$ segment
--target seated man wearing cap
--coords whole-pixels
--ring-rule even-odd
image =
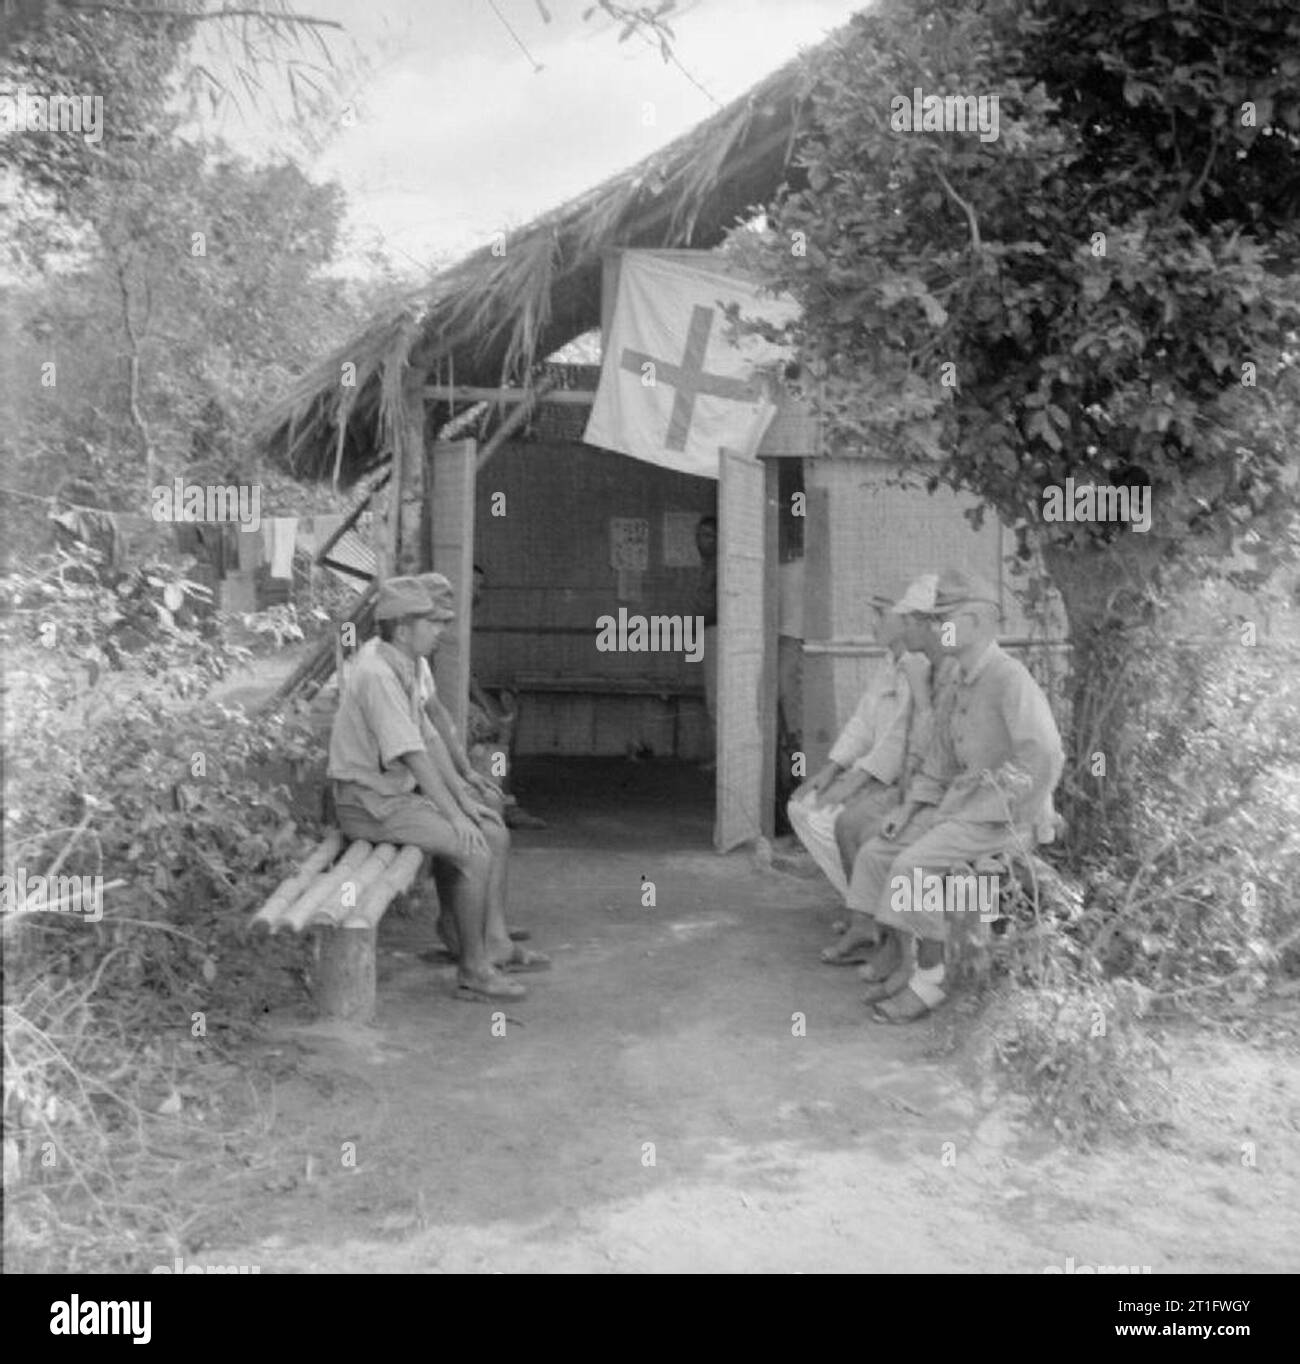
[[[873,597],[874,638],[889,650],[889,665],[868,688],[831,750],[827,764],[793,793],[787,807],[792,828],[842,898],[848,891],[847,875],[860,842],[877,831],[886,813],[900,799],[895,785],[903,770],[911,706],[911,686],[904,664],[904,617],[895,610],[885,613],[886,600]],[[822,959],[829,964],[848,964],[861,960],[860,939],[845,931],[839,942],[823,951]]]
[[[953,935],[952,913],[912,902],[918,876],[946,876],[988,854],[1031,847],[1051,816],[1051,794],[1064,765],[1063,747],[1047,699],[1024,665],[997,645],[999,610],[997,590],[973,575],[950,570],[940,575],[936,598],[940,644],[958,663],[949,683],[941,691],[923,766],[909,786],[904,802],[886,816],[879,834],[865,843],[857,855],[849,895],[850,908],[871,913],[889,934],[886,949],[896,961],[886,978],[880,961],[862,969],[874,982],[864,996],[878,1022],[904,1023],[924,1016],[945,999],[945,947]]]
[[[421,709],[418,661],[431,651],[454,613],[448,604],[435,602],[417,580],[398,577],[381,585],[375,612],[381,639],[361,649],[344,685],[331,735],[328,774],[333,781],[337,819],[342,832],[352,838],[417,846],[434,855],[434,872],[443,913],[440,927],[459,955],[458,983],[464,992],[485,999],[520,998],[526,990],[492,966],[487,937],[488,888],[493,862],[483,831],[460,807],[429,750],[440,742]]]

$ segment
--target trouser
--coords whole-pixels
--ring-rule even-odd
[[[848,905],[852,909],[871,914],[883,926],[942,943],[952,936],[954,913],[949,910],[931,911],[915,903],[916,873],[946,877],[957,867],[1017,845],[1020,837],[1010,824],[940,818],[935,807],[921,807],[894,841],[876,835],[863,844],[855,860],[849,888]],[[962,920],[978,917],[966,910]],[[908,907],[896,907],[900,897]]]
[[[494,860],[508,853],[509,840],[504,827],[489,826],[485,831],[487,851],[464,850],[450,823],[429,799],[417,791],[402,795],[383,795],[359,784],[335,781],[334,785],[336,818],[341,831],[350,839],[362,839],[373,844],[385,843],[416,846],[435,857],[435,874],[440,862],[448,865],[455,873],[486,884]]]
[[[791,800],[787,808],[791,825],[799,839],[839,894],[846,897],[849,889],[840,844],[845,825],[851,826],[857,843],[877,833],[882,820],[899,799],[897,788],[873,786],[845,803],[829,806],[812,803],[810,799]]]

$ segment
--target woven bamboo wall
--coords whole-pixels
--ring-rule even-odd
[[[869,636],[869,597],[876,593],[896,598],[916,575],[949,567],[975,572],[1002,589],[1003,640],[1017,640],[1037,633],[1045,640],[1042,648],[1013,645],[1011,651],[1025,660],[1059,706],[1065,654],[1058,646],[1065,638],[1064,617],[1060,610],[1045,632],[1025,619],[1014,590],[1014,537],[990,514],[978,532],[963,514],[976,500],[941,489],[931,496],[920,486],[890,486],[897,470],[884,462],[830,457],[805,464],[809,519],[806,537],[805,641],[859,641]],[[811,771],[820,763],[866,687],[882,666],[883,653],[847,647],[804,657],[804,738]]]
[[[537,693],[525,699],[518,743],[519,753],[618,754],[646,746],[657,755],[705,756],[701,669],[676,653],[610,653],[596,650],[597,619],[625,607],[630,614],[690,614],[699,568],[664,566],[664,512],[710,515],[716,508],[716,484],[573,442],[511,443],[490,463],[478,480],[474,559],[487,570],[487,582],[475,623],[474,670],[485,685],[509,685],[521,677],[587,678],[657,685],[678,699],[666,701],[654,696]],[[624,581],[621,598],[619,575],[610,564],[611,518],[646,519],[649,523],[648,569],[636,584]],[[492,516],[494,494],[505,494],[505,516]]]

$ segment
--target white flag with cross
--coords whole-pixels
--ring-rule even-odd
[[[776,411],[764,371],[790,352],[753,333],[733,339],[723,307],[738,303],[741,319],[759,318],[781,327],[798,313],[793,299],[761,293],[757,283],[728,270],[722,260],[699,253],[708,264],[674,254],[628,251],[623,254],[609,335],[603,338],[602,374],[583,441],[690,474],[718,478],[720,446],[753,457]]]

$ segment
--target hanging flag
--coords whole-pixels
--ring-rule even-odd
[[[797,314],[794,300],[766,295],[748,277],[724,271],[719,258],[701,253],[702,261],[650,252],[623,252],[609,337],[604,338],[602,371],[584,441],[686,473],[718,478],[720,446],[753,457],[776,411],[762,370],[787,356],[788,350],[751,333],[732,340],[723,307],[736,302],[742,319],[760,318],[781,326]]]

